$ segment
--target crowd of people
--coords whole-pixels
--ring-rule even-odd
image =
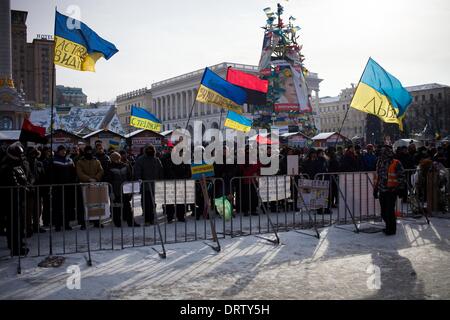
[[[124,182],[129,181],[182,180],[191,178],[191,167],[187,164],[174,165],[171,155],[173,146],[157,150],[152,144],[142,148],[140,155],[136,157],[124,150],[118,152],[112,148],[106,151],[101,141],[97,141],[93,147],[88,145],[82,148],[75,146],[68,150],[64,145],[59,145],[53,153],[49,147],[25,147],[19,142],[1,148],[0,155],[1,193],[1,203],[7,204],[0,219],[0,233],[7,236],[9,248],[15,253],[26,253],[21,240],[13,242],[10,229],[18,230],[17,225],[21,222],[23,231],[19,238],[30,237],[35,233],[44,233],[50,227],[54,227],[55,231],[70,230],[77,223],[81,229],[86,229],[86,224],[81,184],[105,182],[111,184],[112,221],[116,227],[121,227],[124,220],[129,226],[140,226],[134,219],[133,210],[130,203],[132,195],[124,194],[121,189]],[[369,144],[363,148],[359,145],[324,149],[310,149],[283,147],[279,150],[268,148],[268,152],[278,152],[280,166],[277,175],[287,175],[287,160],[289,155],[299,155],[299,172],[314,180],[317,174],[366,171],[376,171],[383,154],[383,146],[374,146]],[[238,212],[248,215],[256,215],[258,202],[257,187],[254,176],[260,176],[261,162],[240,164],[227,164],[226,158],[232,157],[236,162],[239,149],[230,155],[230,149],[224,145],[224,164],[214,164],[214,173],[216,178],[221,178],[223,183],[214,184],[211,197],[218,198],[224,196],[229,198]],[[450,167],[450,145],[437,146],[433,145],[418,148],[412,143],[408,146],[397,148],[392,156],[406,169],[415,169],[430,162],[436,162],[445,167]],[[143,184],[141,188],[144,223],[150,225],[155,223],[155,208],[152,184]],[[176,220],[184,223],[189,208],[185,205],[163,205],[168,224]],[[204,201],[201,190],[196,191],[196,204],[189,209],[198,220],[204,215]],[[329,206],[317,213],[330,213],[331,208],[337,205],[338,198],[336,181],[332,181]],[[23,187],[23,191],[13,193],[7,188],[12,186]],[[250,146],[241,151],[249,158]],[[243,177],[236,184],[230,183],[234,177]],[[102,228],[100,221],[94,221],[94,227]],[[270,203],[272,210],[276,203]],[[293,190],[295,201],[297,193]]]

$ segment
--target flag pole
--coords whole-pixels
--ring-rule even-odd
[[[222,119],[224,110],[222,107],[221,110],[219,122],[219,131],[223,130],[222,129]]]
[[[57,7],[55,7],[55,13],[54,32],[54,36],[53,40],[54,42],[53,57],[52,66],[53,64],[52,77],[51,100],[51,114],[50,135],[50,140],[51,155],[53,161],[53,143],[54,123],[54,101],[55,91],[56,73],[55,60],[54,58],[56,46],[56,41],[55,37],[56,31],[56,17]]]
[[[53,153],[53,142],[54,124],[54,97],[55,93],[54,91],[55,85],[56,69],[54,63],[53,64],[52,85],[52,91],[51,89],[52,94],[51,99],[51,122],[50,127],[51,125],[50,132],[50,136],[51,142],[50,140],[52,155]]]
[[[349,107],[348,107],[344,118],[339,129],[338,134],[336,138],[335,146],[336,148],[345,122],[348,116],[350,108],[352,108],[351,106],[353,102],[355,95],[359,87],[365,72],[370,61],[371,57],[369,57],[365,68],[361,76],[357,86],[355,90],[355,92],[353,92],[352,100],[351,101]]]
[[[188,129],[190,121],[192,117],[193,110],[196,102],[196,98],[195,98],[191,107],[191,108],[188,119],[186,126],[186,130]]]
[[[197,99],[201,85],[202,85],[206,71],[209,68],[207,67],[206,67],[201,80],[200,83],[200,84],[197,90],[197,94],[193,101],[190,112],[186,126],[186,130],[188,129],[190,121],[192,117],[194,107],[197,101]]]

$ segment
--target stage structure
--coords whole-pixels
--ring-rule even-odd
[[[266,106],[255,106],[255,124],[260,127],[272,127],[280,123],[293,127],[298,126],[301,132],[309,136],[314,136],[317,132],[313,117],[311,96],[305,79],[309,72],[305,67],[303,63],[305,59],[301,52],[302,48],[298,41],[300,28],[295,25],[296,18],[290,16],[287,23],[283,19],[284,7],[278,3],[276,13],[269,8],[263,9],[268,18],[266,22],[262,52],[259,67],[260,77],[269,80],[269,89]]]

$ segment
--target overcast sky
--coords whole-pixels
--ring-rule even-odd
[[[106,0],[12,0],[12,9],[28,11],[28,41],[32,41],[36,34],[53,34],[55,5],[64,14],[70,5],[77,5],[81,11],[81,20],[103,37],[117,46],[119,52],[108,61],[100,60],[97,64],[97,73],[81,73],[57,66],[57,84],[82,87],[91,102],[115,99],[117,95],[133,90],[150,86],[155,82],[222,62],[232,62],[258,65],[263,36],[262,27],[267,19],[262,9],[268,6],[276,9],[276,1],[258,0],[130,0],[126,1]],[[282,0],[287,18],[292,15],[297,18],[297,23],[302,29],[300,33],[306,67],[324,80],[321,85],[321,96],[337,96],[341,89],[358,82],[368,57],[372,57],[407,86],[434,82],[450,85],[450,0]]]

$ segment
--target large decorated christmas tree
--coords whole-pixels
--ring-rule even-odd
[[[262,27],[265,31],[259,70],[261,77],[269,81],[269,89],[266,105],[256,107],[255,112],[256,124],[261,127],[280,126],[298,126],[300,131],[308,135],[314,135],[316,131],[312,114],[311,96],[307,86],[306,79],[308,72],[304,65],[304,57],[301,52],[303,46],[298,43],[300,27],[295,25],[296,18],[290,16],[286,23],[283,19],[284,7],[278,3],[276,13],[269,8],[263,9],[267,17],[266,25]]]

